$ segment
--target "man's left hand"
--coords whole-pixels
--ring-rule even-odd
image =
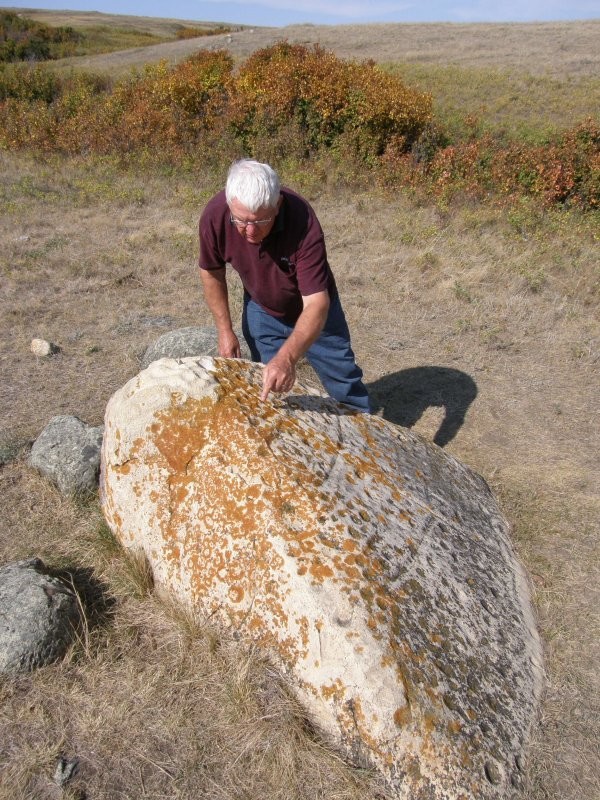
[[[270,392],[278,393],[290,391],[293,387],[296,377],[296,371],[294,362],[288,357],[279,353],[264,367],[263,376],[263,387],[261,395],[261,400],[266,400]]]

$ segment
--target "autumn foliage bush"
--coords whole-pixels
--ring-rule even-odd
[[[219,26],[208,28],[202,28],[183,26],[177,29],[176,34],[177,39],[183,40],[186,39],[217,35],[227,33],[232,29],[228,26],[222,25],[217,25]]]
[[[528,196],[540,200],[545,206],[564,205],[586,209],[598,209],[600,205],[600,124],[592,118],[581,123],[545,145],[535,145],[514,141],[505,142],[489,134],[465,141],[429,149],[428,158],[416,159],[413,153],[409,154],[389,148],[383,156],[378,166],[379,179],[385,184],[401,183],[416,186],[424,186],[437,195],[447,198],[458,193],[476,198],[491,195],[513,198]]]
[[[64,57],[71,54],[80,40],[82,36],[71,27],[58,27],[46,25],[24,17],[19,14],[8,11],[0,11],[0,62],[6,62],[40,60]]]
[[[447,198],[458,192],[478,197],[490,194],[508,197],[530,195],[549,205],[566,204],[594,210],[600,204],[600,125],[591,118],[542,146],[477,134],[475,126],[466,140],[453,143],[433,118],[431,96],[408,88],[400,79],[371,62],[344,61],[325,49],[282,42],[254,53],[236,72],[228,51],[202,51],[176,66],[161,61],[115,82],[80,72],[60,77],[43,66],[0,66],[0,148],[25,148],[44,153],[146,153],[157,159],[211,161],[218,152],[229,159],[242,154],[278,161],[289,156],[298,159],[319,157],[324,153],[370,173],[387,186],[409,185],[422,187]]]
[[[159,62],[116,83],[109,91],[93,91],[83,96],[80,87],[65,79],[60,86],[53,77],[52,90],[38,97],[6,88],[4,94],[16,102],[3,107],[2,142],[14,147],[35,144],[30,134],[18,131],[13,119],[24,120],[30,111],[37,121],[38,147],[71,152],[78,149],[134,149],[140,145],[174,153],[191,148],[200,132],[231,133],[249,153],[262,138],[283,132],[292,124],[302,138],[306,152],[333,145],[341,134],[354,132],[363,156],[380,154],[392,138],[408,146],[431,116],[431,98],[406,88],[400,80],[381,71],[374,63],[346,62],[321,49],[281,43],[257,52],[234,75],[232,59],[226,51],[203,51],[175,67]],[[29,108],[29,100],[45,100],[48,110]],[[34,83],[32,74],[24,70],[20,77],[23,84]],[[70,134],[76,127],[80,133],[76,139]],[[41,83],[41,73],[35,73],[37,83]]]
[[[318,46],[310,48],[283,42],[254,53],[241,68],[233,85],[229,112],[235,131],[250,150],[260,138],[277,133],[291,122],[302,137],[307,154],[322,147],[332,147],[342,135],[346,142],[353,137],[357,156],[367,160],[382,153],[391,139],[401,143],[402,147],[408,147],[431,118],[432,108],[430,96],[407,88],[399,79],[384,72],[373,62],[344,61]]]

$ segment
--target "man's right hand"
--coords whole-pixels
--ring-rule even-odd
[[[234,332],[231,330],[223,333],[219,332],[218,337],[218,353],[220,357],[229,358],[241,358],[241,351],[238,338]]]
[[[225,267],[211,270],[199,269],[207,304],[212,314],[218,334],[218,353],[220,357],[231,358],[241,358],[241,353],[239,341],[233,330],[229,308]]]

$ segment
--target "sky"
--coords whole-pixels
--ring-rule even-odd
[[[358,24],[370,22],[514,22],[600,19],[600,0],[493,0],[238,0],[234,2],[207,2],[203,0],[172,0],[168,4],[157,0],[7,0],[5,6],[10,7],[45,9],[64,9],[189,20],[278,27],[296,23],[329,24]]]

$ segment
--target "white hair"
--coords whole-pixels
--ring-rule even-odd
[[[261,208],[276,209],[280,194],[280,181],[278,175],[268,164],[247,159],[243,159],[233,163],[229,170],[225,190],[227,203],[235,199],[252,213],[256,213]]]

